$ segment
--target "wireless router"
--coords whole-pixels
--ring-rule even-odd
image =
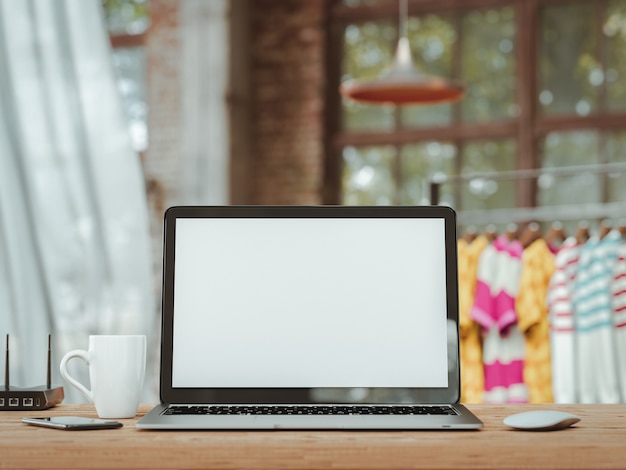
[[[5,386],[0,388],[0,411],[10,411],[41,410],[50,408],[62,402],[64,398],[64,391],[62,386],[51,387],[51,358],[50,335],[48,335],[47,376],[47,381],[45,387],[44,385],[28,388],[15,387],[10,385],[9,368],[9,336],[7,333],[6,339],[5,374]]]

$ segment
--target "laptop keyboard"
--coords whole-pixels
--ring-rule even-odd
[[[458,414],[452,406],[446,405],[430,405],[426,406],[406,405],[335,405],[331,406],[325,405],[274,405],[270,406],[262,405],[170,405],[163,414],[168,415],[454,415]]]

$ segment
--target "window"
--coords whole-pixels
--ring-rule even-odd
[[[123,98],[129,125],[132,147],[137,151],[141,153],[146,150],[148,142],[146,88],[146,65],[145,38],[149,23],[148,0],[103,0],[103,7],[113,49],[113,63],[117,77],[119,91]]]
[[[585,203],[603,204],[623,200],[625,176],[619,171],[609,173],[600,169],[607,164],[626,164],[626,16],[626,0],[559,0],[468,0],[461,2],[409,1],[408,34],[416,64],[423,73],[460,79],[467,87],[462,101],[448,105],[399,107],[363,105],[329,94],[330,105],[340,117],[335,128],[329,126],[331,161],[328,175],[326,192],[329,203],[358,204],[429,204],[429,181],[441,179],[440,203],[451,205],[461,212]],[[331,11],[331,42],[339,44],[336,67],[331,69],[330,87],[350,78],[375,78],[391,62],[398,36],[398,2],[385,0],[345,0],[335,2]],[[588,170],[577,174],[558,174],[550,169],[584,165]]]

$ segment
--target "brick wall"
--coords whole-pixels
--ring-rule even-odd
[[[250,31],[245,51],[231,49],[231,54],[249,54],[250,116],[242,117],[249,126],[249,158],[237,159],[251,166],[248,172],[239,171],[233,174],[232,185],[245,185],[249,190],[240,191],[248,200],[239,199],[236,203],[265,204],[320,204],[322,199],[324,63],[324,0],[230,0],[247,2]],[[181,82],[181,0],[150,0],[151,25],[147,45],[147,68],[149,145],[144,163],[149,192],[157,225],[161,223],[162,209],[177,202],[181,176],[181,157],[183,148]],[[236,181],[239,173],[246,176],[245,181]]]
[[[166,208],[175,203],[180,179],[180,168],[182,141],[182,132],[180,126],[182,108],[180,98],[181,87],[180,52],[180,31],[179,0],[150,0],[150,9],[151,23],[146,44],[146,96],[148,107],[148,122],[149,142],[147,151],[143,161],[149,207],[151,213],[150,224],[152,239],[155,290],[158,298],[160,294],[162,259],[162,245],[163,213]]]
[[[175,196],[180,177],[180,164],[182,143],[181,120],[181,98],[180,41],[180,0],[150,0],[151,25],[148,33],[147,50],[147,92],[149,145],[144,164],[147,180],[156,182],[159,191],[165,191],[167,201]]]
[[[252,35],[252,85],[253,115],[252,122],[253,202],[257,204],[320,204],[321,199],[323,151],[324,43],[324,0],[251,0]]]

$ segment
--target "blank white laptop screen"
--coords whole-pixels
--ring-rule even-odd
[[[448,386],[446,303],[446,273],[444,220],[435,218],[182,218],[176,221],[172,386],[193,388],[336,387],[368,387],[435,388]]]

